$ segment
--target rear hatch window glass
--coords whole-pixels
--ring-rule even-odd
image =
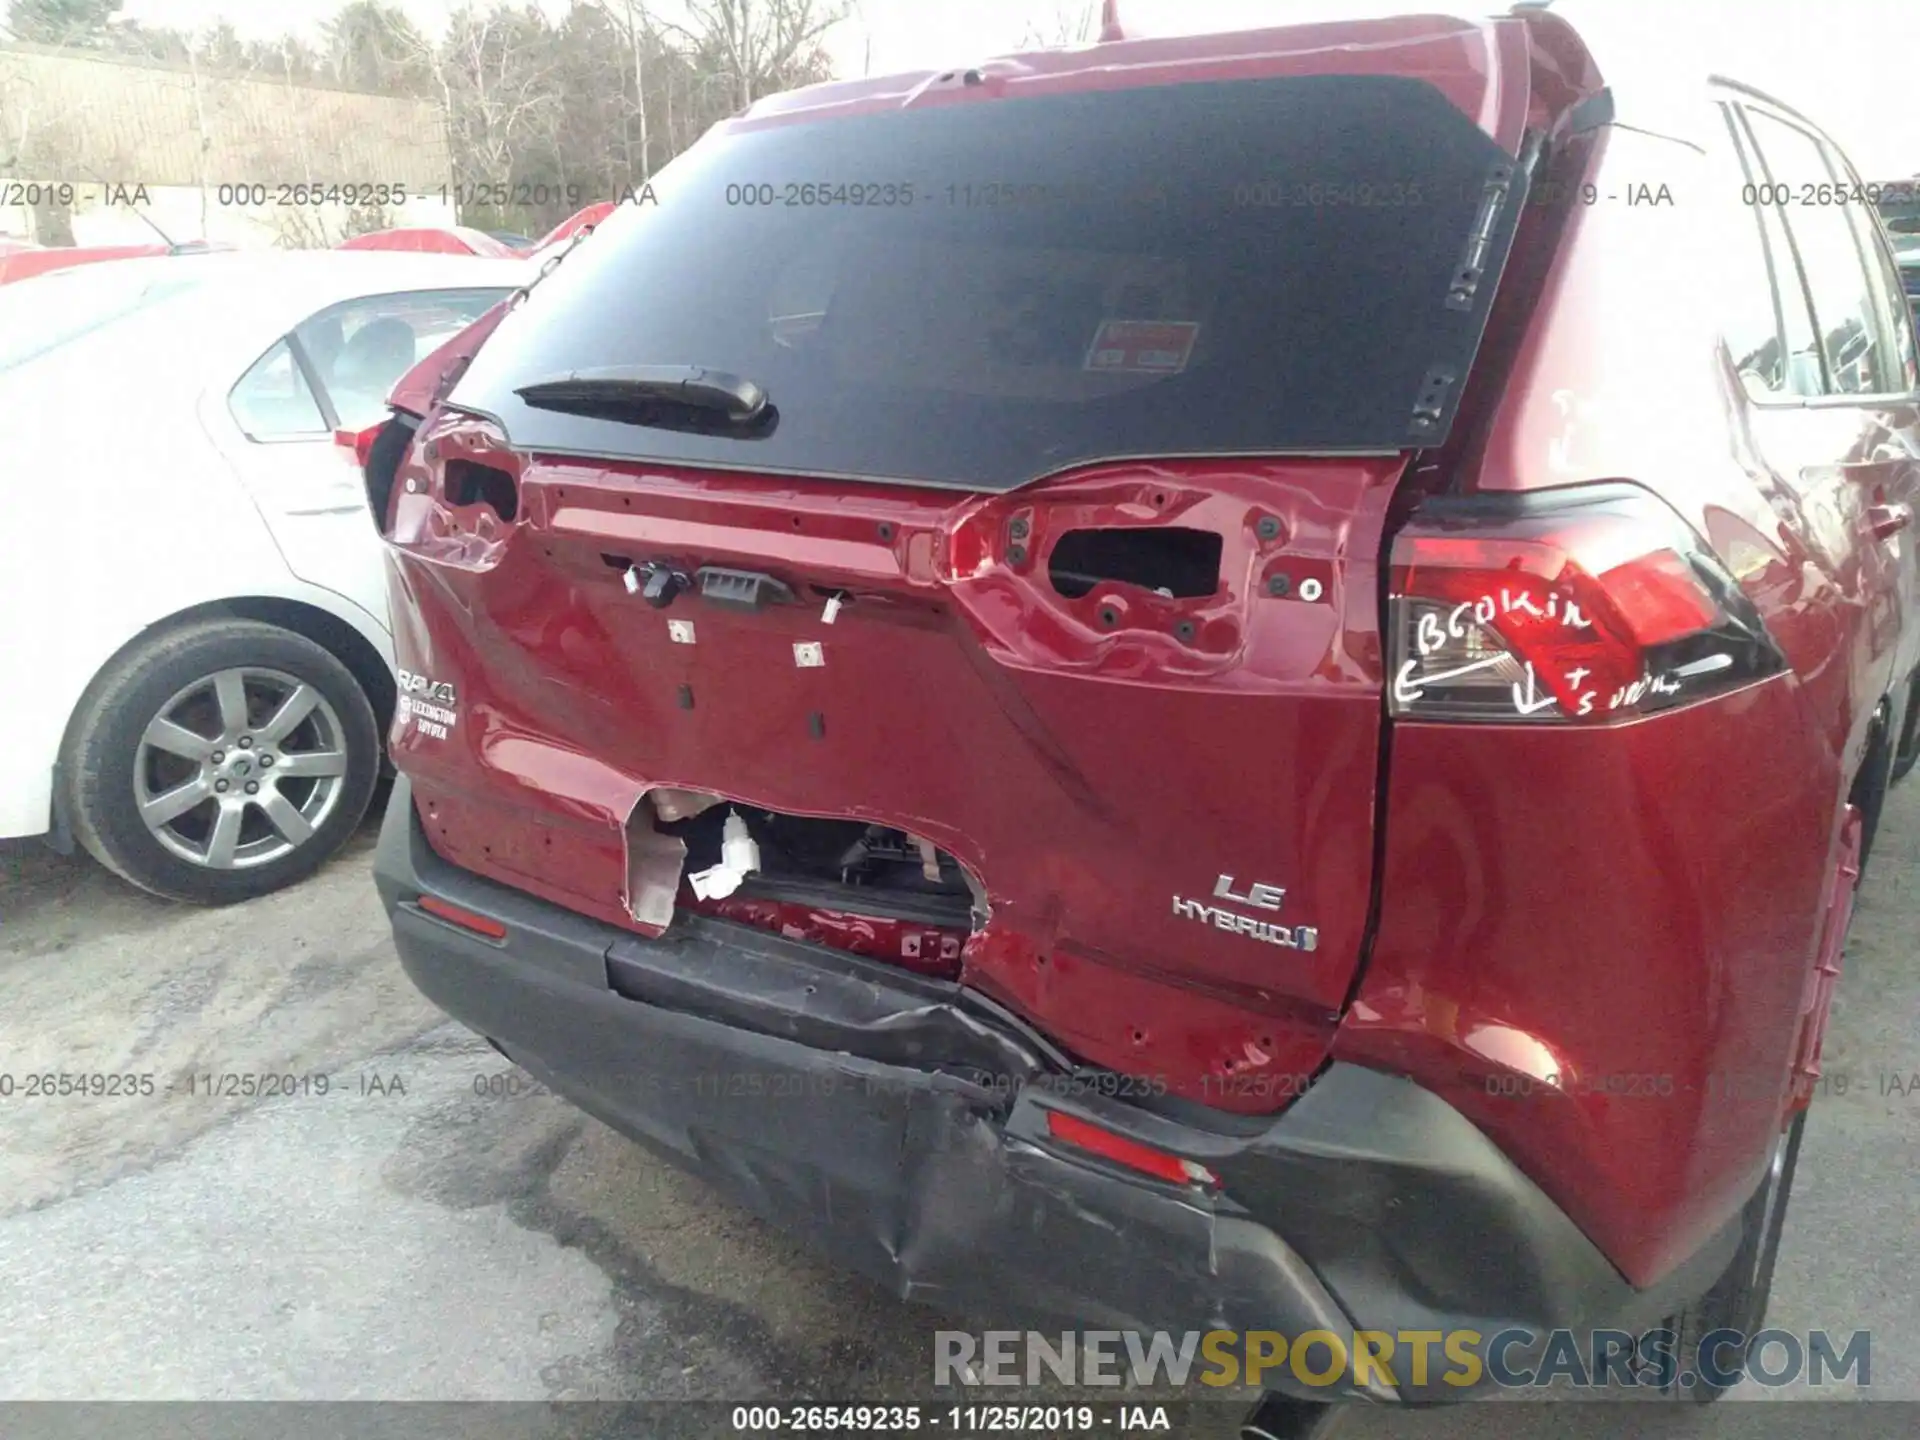
[[[924,109],[714,132],[655,179],[656,204],[628,204],[539,286],[480,351],[450,399],[501,423],[516,446],[529,450],[1001,490],[1081,462],[1144,456],[1390,451],[1443,438],[1523,196],[1508,156],[1430,84],[1409,78],[1338,76],[1177,85],[1018,99],[960,98]],[[688,423],[645,409],[646,424],[624,423],[605,407],[535,408],[515,391],[582,370],[699,366],[760,385],[772,408],[752,427]],[[1447,303],[1496,174],[1515,184],[1490,228],[1472,297]],[[1433,426],[1411,425],[1434,371],[1454,376]]]
[[[145,264],[105,261],[59,271],[0,287],[0,372],[12,369],[140,312],[180,296],[198,287],[203,277],[195,273],[159,272]]]

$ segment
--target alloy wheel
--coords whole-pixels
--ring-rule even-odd
[[[306,842],[331,814],[343,792],[348,763],[344,728],[336,711],[314,686],[280,671],[253,666],[218,671],[180,690],[162,706],[142,732],[134,764],[135,799],[141,819],[155,839],[172,854],[195,865],[217,870],[244,869],[281,859]]]

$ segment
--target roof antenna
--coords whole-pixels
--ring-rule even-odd
[[[171,239],[161,227],[147,215],[136,207],[129,204],[127,208],[131,209],[136,217],[142,221],[165,241],[169,248],[169,254],[176,254],[181,252],[182,247]],[[99,173],[88,166],[80,165],[82,169],[106,190],[111,189],[111,182],[106,181]]]
[[[1100,43],[1107,43],[1123,40],[1128,38],[1121,25],[1118,10],[1118,0],[1103,0],[1101,31],[1099,37]]]

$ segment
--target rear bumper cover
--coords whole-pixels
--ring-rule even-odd
[[[403,775],[390,799],[374,868],[403,966],[426,996],[584,1110],[681,1164],[769,1221],[804,1236],[899,1295],[1006,1327],[1055,1322],[1122,1330],[1404,1331],[1643,1327],[1706,1286],[1733,1246],[1730,1232],[1656,1292],[1634,1290],[1562,1212],[1454,1108],[1408,1079],[1338,1063],[1277,1119],[1153,1111],[1108,1097],[1063,1073],[1045,1041],[962,989],[732,924],[684,916],[658,941],[622,932],[447,864],[427,846]],[[1048,1140],[1046,1110],[1060,1109],[1209,1167],[1222,1181],[1217,1191],[1161,1183]],[[414,902],[426,894],[504,922],[509,936],[498,943],[434,918]],[[1401,1366],[1402,1399],[1459,1399],[1453,1386],[1415,1392]],[[1376,1378],[1365,1397],[1397,1398]],[[1299,1390],[1322,1401],[1339,1391]]]

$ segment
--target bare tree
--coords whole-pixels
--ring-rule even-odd
[[[459,0],[442,35],[423,35],[394,0],[338,0],[318,50],[295,39],[243,39],[224,25],[202,34],[133,24],[118,15],[122,0],[0,0],[0,11],[28,16],[37,35],[74,33],[83,42],[179,69],[178,85],[193,88],[180,121],[201,145],[200,186],[220,161],[208,148],[209,138],[253,156],[253,172],[300,180],[328,171],[328,139],[227,104],[224,76],[252,76],[285,90],[273,116],[309,115],[313,104],[302,88],[318,81],[384,94],[415,94],[438,102],[464,223],[531,232],[563,218],[587,198],[609,199],[644,183],[713,124],[770,93],[831,77],[822,38],[852,10],[854,0],[577,0],[564,8],[537,0]],[[0,160],[22,151],[21,133],[29,118],[41,151],[55,119],[70,123],[88,146],[47,159],[59,179],[104,142],[84,117],[56,116],[13,86],[0,85]],[[283,243],[327,243],[338,216],[315,214],[284,227]],[[547,197],[499,204],[500,194]]]
[[[693,25],[667,27],[685,36],[698,49],[712,49],[723,66],[734,88],[734,104],[745,109],[760,95],[784,85],[794,67],[811,62],[825,33],[848,15],[848,0],[683,0]]]
[[[1042,19],[1029,19],[1022,41],[1022,47],[1059,48],[1090,43],[1099,35],[1102,17],[1102,0],[1054,0],[1051,13]]]
[[[324,167],[317,164],[312,127],[298,122],[281,132],[258,136],[250,158],[256,174],[281,174],[297,182],[313,180]],[[324,208],[280,205],[266,218],[278,247],[295,249],[330,248],[357,230],[331,224]],[[261,79],[268,79],[272,68],[280,71],[274,78],[282,85],[289,114],[299,115],[300,86],[316,67],[316,60],[296,41],[288,40],[279,45],[270,58],[263,54],[255,70]]]
[[[73,205],[57,200],[58,182],[72,181],[71,167],[79,157],[78,137],[72,128],[77,117],[57,113],[52,106],[37,102],[30,82],[13,67],[0,67],[0,175],[56,182],[43,190],[31,190],[37,201],[29,207],[32,234],[40,244],[73,245]],[[12,0],[5,8],[3,34],[31,43],[108,50],[116,43],[111,27],[124,0]]]
[[[337,84],[371,93],[418,93],[429,85],[426,58],[432,48],[400,8],[383,0],[349,0],[321,27],[327,66]]]
[[[29,168],[39,135],[40,108],[22,65],[15,57],[0,53],[0,175],[25,177],[31,174]]]
[[[63,148],[57,136],[49,134],[55,124],[12,58],[0,53],[0,175],[32,182],[43,173],[51,180],[61,173],[56,157]],[[29,235],[41,243],[72,244],[71,207],[44,202],[27,206]],[[42,192],[29,188],[28,192],[36,200],[42,199]]]
[[[208,170],[208,157],[213,148],[213,141],[208,126],[204,90],[197,49],[188,51],[196,127],[199,132],[199,144],[195,147],[200,206],[200,238],[205,239],[208,233],[209,207],[212,198]]]
[[[0,176],[25,182],[30,237],[44,245],[74,245],[74,204],[62,197],[62,185],[78,179],[74,170],[84,157],[80,129],[85,120],[53,96],[42,94],[25,59],[0,52]]]
[[[561,103],[562,77],[554,73],[541,29],[536,28],[538,12],[516,11],[502,4],[481,16],[468,9],[458,12],[435,58],[435,78],[447,110],[458,179],[467,184],[505,184],[513,179],[515,151],[522,138],[542,130]]]
[[[649,15],[643,0],[597,0],[597,7],[621,36],[625,49],[633,91],[632,114],[639,130],[637,158],[628,137],[628,128],[623,122],[622,135],[627,156],[627,170],[630,180],[636,173],[642,183],[653,173],[647,107],[647,51],[657,44],[658,27]]]
[[[5,30],[18,40],[49,45],[108,48],[111,44],[110,28],[125,0],[11,0],[5,11]]]

